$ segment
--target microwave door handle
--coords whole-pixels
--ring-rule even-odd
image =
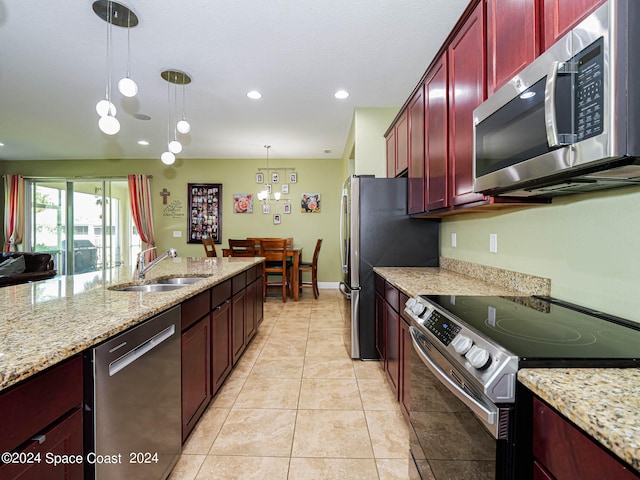
[[[558,72],[561,62],[557,61],[554,61],[551,66],[547,79],[545,87],[545,92],[544,107],[546,130],[547,139],[549,147],[555,147],[560,145],[558,133],[556,109],[555,103]]]

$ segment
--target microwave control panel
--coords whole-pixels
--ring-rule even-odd
[[[602,134],[604,126],[604,68],[603,39],[600,38],[575,56],[573,60],[578,68],[575,77],[575,115],[577,142]]]

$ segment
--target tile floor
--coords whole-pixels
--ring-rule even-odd
[[[310,290],[304,290],[298,302],[289,301],[284,305],[279,297],[269,295],[265,304],[265,317],[259,331],[186,442],[180,459],[169,480],[255,479],[292,480],[407,479],[408,429],[378,362],[351,361],[343,343],[343,311],[345,303],[337,290],[321,290],[319,299],[314,300]]]

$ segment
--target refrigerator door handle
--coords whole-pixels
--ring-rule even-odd
[[[347,285],[344,282],[340,282],[339,287],[339,291],[343,294],[346,299],[351,299],[351,291]]]
[[[346,260],[347,256],[345,251],[346,247],[345,239],[345,228],[347,201],[347,190],[343,188],[341,199],[340,227],[340,239],[341,243],[340,247],[341,263],[342,272],[347,274],[348,270]]]

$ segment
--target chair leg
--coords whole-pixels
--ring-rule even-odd
[[[316,298],[317,299],[319,295],[319,291],[317,281],[317,274],[316,270],[312,270],[312,285],[314,294],[314,298]]]

